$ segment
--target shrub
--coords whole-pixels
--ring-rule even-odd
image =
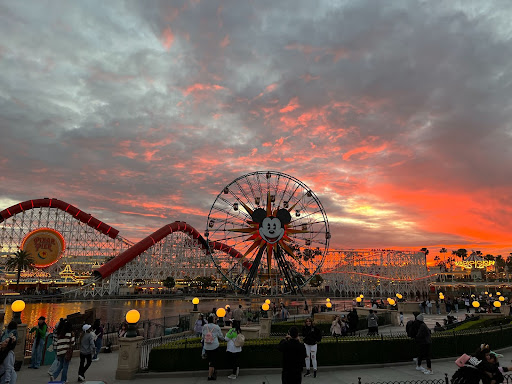
[[[356,364],[384,364],[392,362],[409,361],[416,355],[416,345],[413,339],[403,336],[386,337],[382,336],[375,337],[351,337],[336,339],[326,336],[318,346],[318,357],[324,366]],[[484,342],[490,344],[495,349],[512,345],[512,326],[507,326],[500,328],[489,329],[487,332],[469,331],[458,332],[450,331],[432,334],[433,344],[433,357],[438,358],[459,356],[464,353],[472,353],[478,345]],[[153,349],[150,354],[149,365],[149,370],[162,372],[175,371],[207,370],[207,361],[201,359],[201,345],[198,338],[190,340],[181,340]],[[250,368],[281,367],[281,355],[277,348],[280,338],[258,339],[247,340],[240,357],[240,368]],[[225,343],[221,343],[219,368],[228,368],[225,350]]]

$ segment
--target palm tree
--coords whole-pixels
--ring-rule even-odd
[[[500,273],[504,272],[505,266],[505,261],[502,256],[503,255],[497,255],[495,258],[495,271],[496,273]]]
[[[34,265],[34,261],[29,253],[23,250],[18,250],[15,254],[8,259],[5,264],[6,270],[17,271],[17,292],[19,289],[19,284],[22,270],[29,270],[34,268],[33,263]]]
[[[467,250],[465,249],[457,249],[459,250],[455,251],[455,255],[463,260],[467,257]]]

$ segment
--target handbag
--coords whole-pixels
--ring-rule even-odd
[[[66,361],[70,361],[72,359],[73,353],[73,349],[71,344],[70,346],[67,350],[65,355],[65,359]]]

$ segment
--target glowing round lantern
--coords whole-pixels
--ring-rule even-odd
[[[192,299],[192,303],[195,305],[199,304],[199,298],[196,297]]]
[[[218,310],[217,308],[216,314],[218,318],[223,318],[226,314],[226,310],[223,308],[219,308]]]
[[[25,308],[25,302],[22,300],[16,300],[11,304],[11,308],[13,312],[22,312]]]
[[[271,301],[268,299],[266,299],[265,302],[266,304],[270,305]]]
[[[262,310],[267,311],[269,310],[269,305],[267,303],[263,303],[265,304],[262,304]]]
[[[395,301],[394,299],[388,299],[388,301],[389,305],[394,306],[396,302]]]
[[[480,307],[480,303],[477,301],[473,301],[472,304],[473,307],[476,308]]]
[[[501,292],[497,292],[496,294],[497,296],[501,296]]]
[[[404,297],[399,293],[397,293],[396,296],[398,299],[402,299]]]
[[[326,302],[330,302],[331,301],[329,297],[328,299],[327,297]]]
[[[493,305],[495,305],[493,306],[497,308],[501,307],[501,302],[499,301],[494,301]]]
[[[358,297],[363,298],[364,298],[364,295],[362,294]]]
[[[499,299],[500,302],[502,302],[506,299],[502,296],[500,296]]]
[[[128,311],[125,318],[126,318],[126,322],[129,324],[133,324],[137,323],[140,319],[140,314],[137,310],[133,309],[129,311]]]
[[[332,303],[328,302],[327,301],[326,306],[327,308],[331,308],[332,307]]]
[[[362,300],[360,297],[357,297],[356,300],[356,302],[360,303]]]

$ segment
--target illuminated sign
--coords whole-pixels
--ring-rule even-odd
[[[495,261],[492,261],[480,259],[481,260],[475,259],[471,259],[473,260],[467,260],[459,261],[455,262],[455,266],[468,269],[474,269],[472,268],[482,269],[486,268],[495,264]]]
[[[63,236],[56,230],[48,228],[39,228],[29,233],[23,240],[21,248],[28,253],[34,261],[34,267],[39,268],[45,268],[57,262],[63,254],[65,247],[65,242]]]

